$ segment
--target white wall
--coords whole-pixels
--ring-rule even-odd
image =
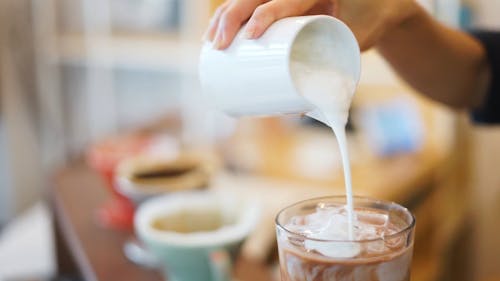
[[[2,28],[0,35],[0,122],[2,123],[0,139],[0,160],[1,164],[0,171],[1,194],[0,203],[4,209],[1,216],[8,217],[16,214],[30,206],[40,199],[45,182],[42,181],[42,175],[37,125],[38,121],[36,106],[36,94],[34,82],[33,43],[32,44],[30,0],[5,0],[0,2],[0,24]]]
[[[0,225],[4,224],[8,220],[12,214],[12,202],[11,188],[12,188],[9,168],[8,163],[8,158],[6,146],[6,140],[5,129],[3,128],[3,124],[0,119]]]
[[[6,167],[3,172],[8,173],[6,177],[10,178],[11,184],[6,186],[9,201],[11,204],[11,210],[12,214],[16,214],[30,206],[41,198],[42,188],[46,185],[42,178],[42,170],[36,125],[36,121],[33,116],[33,109],[30,105],[29,101],[33,99],[33,95],[27,92],[28,90],[23,87],[24,76],[16,70],[17,65],[13,60],[14,55],[9,49],[0,54],[2,61],[0,68],[1,85],[0,106],[0,119],[3,123],[2,128],[3,143],[2,148],[5,152],[3,157],[6,161]]]
[[[473,7],[475,13],[474,18],[475,16],[475,24],[479,27],[500,30],[500,17],[498,16],[500,11],[500,0],[472,0],[471,3]]]
[[[498,217],[500,213],[500,173],[498,173],[498,159],[500,159],[500,127],[476,127],[473,133],[473,168],[472,197],[475,214],[475,222],[476,226],[475,233],[475,263],[476,275],[474,280],[484,280],[489,276],[500,276],[499,258],[500,256],[500,227]]]

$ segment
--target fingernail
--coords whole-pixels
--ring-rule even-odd
[[[216,49],[221,49],[225,42],[225,37],[223,33],[222,32],[217,35],[215,40],[214,41],[213,47]]]
[[[255,37],[256,29],[254,25],[250,26],[247,26],[246,30],[245,31],[245,38],[249,39],[253,39]]]
[[[212,47],[215,49],[217,49],[217,45],[220,43],[218,43],[220,39],[219,40],[220,36],[220,32],[217,31],[214,36],[213,40],[212,41]]]
[[[214,41],[213,45],[213,49],[217,49],[216,50],[220,49],[220,45],[219,41],[215,40],[217,41]]]
[[[211,42],[215,39],[214,38],[210,36],[210,32],[208,29],[207,32],[206,30],[202,36],[202,42]]]

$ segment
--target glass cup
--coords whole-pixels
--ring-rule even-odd
[[[304,281],[308,280],[321,281],[351,280],[362,281],[380,280],[389,281],[409,281],[412,256],[415,225],[415,218],[406,208],[395,203],[362,197],[354,197],[354,206],[357,219],[355,226],[360,227],[359,221],[363,220],[386,235],[376,235],[380,238],[358,239],[338,239],[312,238],[310,234],[316,231],[322,231],[332,223],[330,216],[316,217],[315,221],[303,219],[323,208],[336,208],[341,210],[346,203],[346,196],[334,196],[313,199],[299,202],[280,211],[276,218],[276,226],[281,276],[281,281]],[[391,229],[391,233],[384,228]]]

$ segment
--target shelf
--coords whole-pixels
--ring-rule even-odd
[[[201,47],[201,42],[183,40],[180,36],[171,34],[148,34],[144,35],[130,34],[114,34],[111,36],[90,36],[86,37],[81,34],[67,34],[59,36],[59,51],[57,55],[59,62],[63,63],[93,65],[115,67],[151,68],[156,69],[163,69],[195,74],[197,70],[199,52]]]

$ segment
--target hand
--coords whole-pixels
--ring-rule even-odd
[[[228,47],[243,24],[248,21],[245,31],[245,36],[250,39],[259,38],[273,22],[285,17],[304,15],[321,14],[334,16],[345,22],[353,31],[362,50],[366,50],[376,44],[381,37],[392,28],[402,23],[417,11],[418,4],[413,0],[269,0],[227,0],[216,11],[205,34],[206,39],[213,42],[214,48],[219,49],[224,49]]]

